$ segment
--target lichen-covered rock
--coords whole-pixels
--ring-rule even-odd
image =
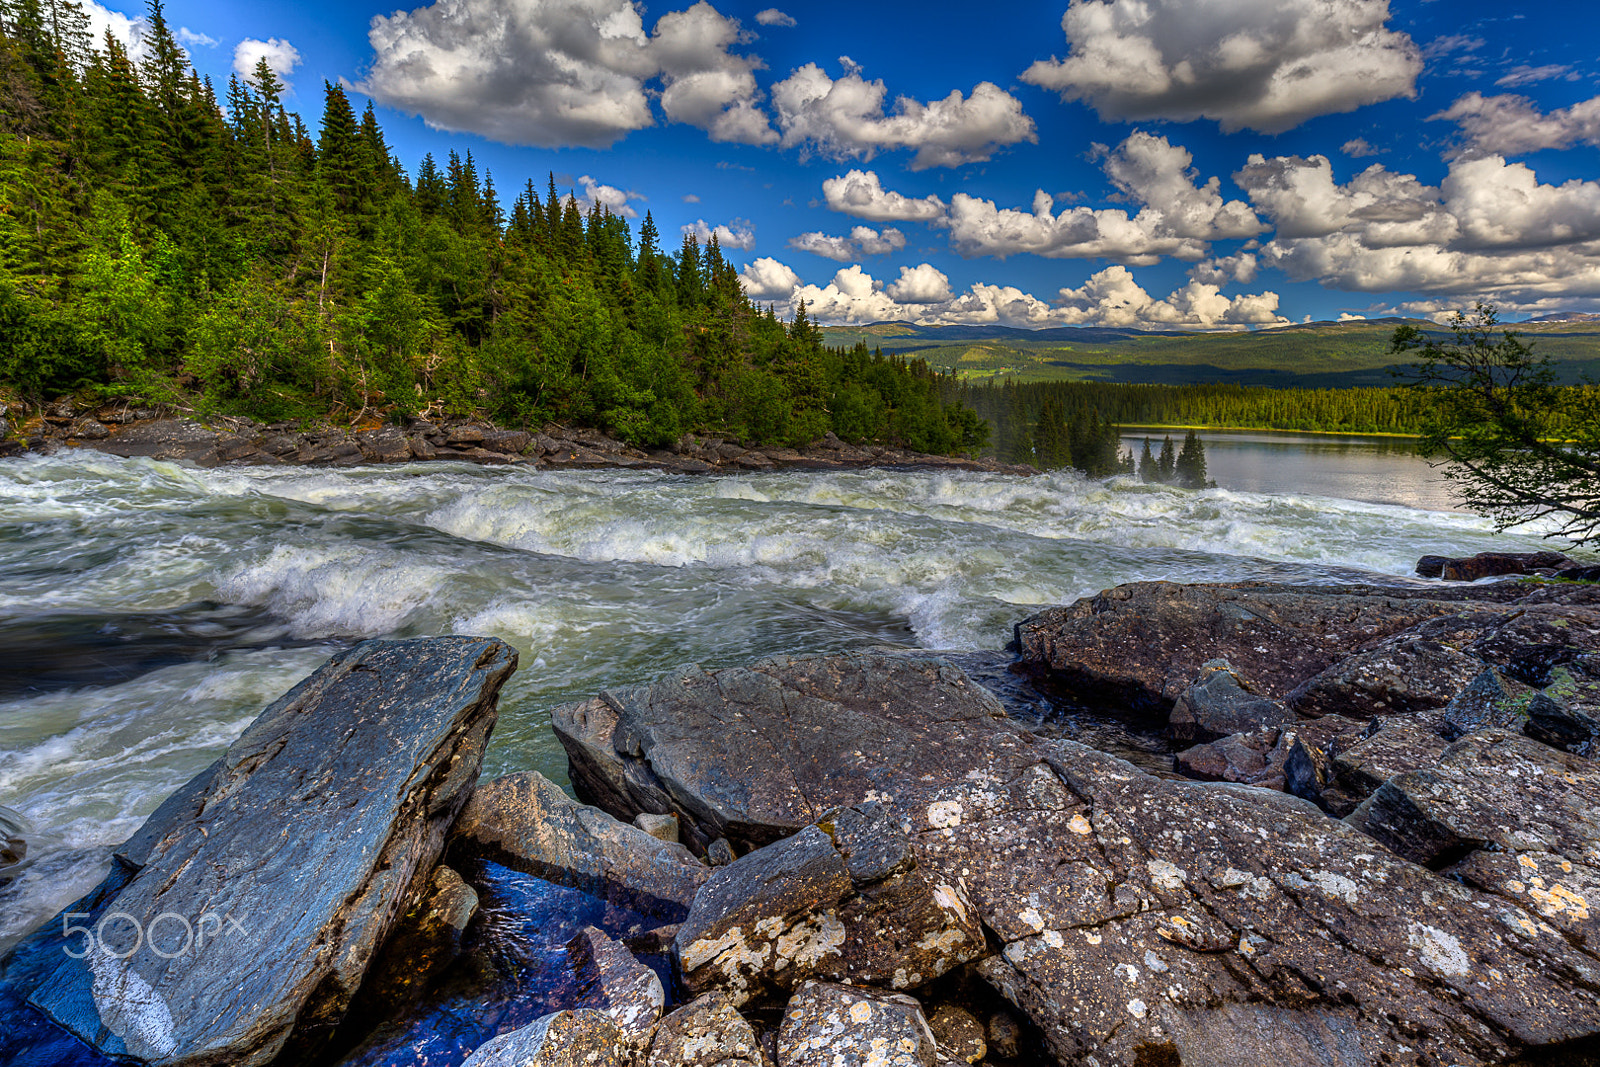
[[[648,1051],[646,1067],[763,1067],[763,1059],[754,1030],[722,992],[714,991],[702,996],[666,1016],[656,1030]]]
[[[462,1067],[626,1067],[629,1061],[620,1031],[608,1016],[598,1010],[582,1009],[575,1011],[563,1011],[544,1016],[527,1026],[495,1038],[476,1049],[464,1062]]]
[[[532,771],[497,778],[478,788],[452,829],[450,855],[461,858],[484,858],[559,884],[588,891],[667,924],[682,920],[711,870],[681,845],[662,840],[599,809],[577,803],[544,776]]]
[[[1258,789],[1158,780],[1108,756],[1062,741],[1050,765],[1063,778],[1088,828],[1078,855],[1130,898],[1122,908],[1055,915],[1030,936],[1008,937],[1004,952],[979,964],[979,971],[1041,1027],[1059,1063],[1078,1063],[1093,1055],[1101,1064],[1194,1063],[1329,1063],[1364,1067],[1377,1062],[1498,1063],[1531,1046],[1555,1044],[1600,1033],[1600,1002],[1590,981],[1572,982],[1572,974],[1597,974],[1597,959],[1521,908],[1455,883],[1363,842],[1363,836],[1291,797]]]
[[[902,853],[862,847],[866,841],[883,835],[862,831],[875,820],[856,812],[854,837],[846,837],[845,853],[822,827],[808,827],[790,838],[758,850],[717,871],[701,891],[690,914],[678,931],[673,950],[684,986],[694,992],[721,988],[735,1004],[768,1002],[810,976],[899,989],[915,988],[984,953],[985,938],[975,910],[958,884],[918,871],[902,833]],[[856,859],[861,873],[853,878],[849,860]],[[838,815],[822,825],[836,832]]]
[[[1545,744],[1586,757],[1600,756],[1600,684],[1595,679],[1595,666],[1589,656],[1581,662],[1552,670],[1548,685],[1516,709],[1525,711],[1526,718],[1520,725],[1523,733]]]
[[[1175,740],[1193,743],[1213,741],[1224,737],[1292,723],[1297,720],[1297,716],[1281,703],[1252,693],[1223,659],[1202,664],[1200,680],[1178,696],[1168,720],[1169,732]]]
[[[778,1060],[785,1067],[934,1067],[938,1045],[918,1002],[911,997],[825,982],[810,981],[803,984],[790,1001],[777,1036]]]
[[[1528,717],[1527,704],[1533,690],[1528,686],[1492,667],[1487,667],[1454,697],[1445,708],[1441,721],[1443,736],[1451,741],[1489,727],[1497,727],[1521,730]]]
[[[1364,719],[1376,716],[1417,712],[1445,706],[1483,670],[1482,660],[1444,644],[1404,633],[1368,651],[1346,657],[1294,689],[1285,701],[1301,717],[1314,718],[1329,714]]]
[[[807,743],[775,798],[816,810],[877,801],[894,816],[910,841],[917,876],[960,890],[1002,950],[976,965],[979,973],[1037,1024],[1058,1063],[1125,1067],[1161,1063],[1488,1064],[1600,1035],[1600,958],[1524,902],[1473,888],[1409,862],[1294,796],[1247,786],[1162,779],[1079,744],[1039,739],[967,716],[926,715],[915,732],[949,757],[922,763],[906,758],[893,731],[809,729],[809,717],[790,718]],[[656,769],[656,736],[665,738],[675,761],[709,780],[712,767],[734,772],[748,764],[724,758],[725,737],[704,732],[698,748],[688,725],[713,718],[704,708],[684,707],[684,725],[658,720],[652,733],[606,749]],[[875,670],[869,657],[828,657],[826,670],[811,669],[804,699],[835,707],[873,691],[913,709],[927,680],[894,693],[858,673]],[[760,913],[678,940],[706,940],[703,962],[738,947]],[[745,690],[713,677],[696,690],[720,721],[736,723]],[[829,861],[818,829],[804,846],[836,880],[850,873],[836,843]],[[818,786],[813,768],[841,766],[852,770]],[[760,798],[740,810],[773,813]],[[811,924],[795,943],[814,944]],[[716,942],[735,925],[741,936]]]
[[[985,1027],[975,1016],[963,1008],[948,1003],[936,1009],[928,1019],[929,1026],[935,1036],[940,1054],[958,1063],[973,1064],[983,1059],[989,1050],[985,1039]]]
[[[278,1055],[309,1061],[344,1015],[376,950],[424,890],[443,848],[446,830],[473,787],[494,719],[497,691],[516,666],[516,653],[499,640],[449,637],[364,643],[338,655],[262,713],[213,765],[169,798],[126,844],[102,888],[77,906],[95,939],[72,938],[55,971],[34,988],[29,1003],[106,1054],[170,1064],[263,1064]],[[35,937],[62,937],[58,922]]]
[[[640,962],[622,945],[594,927],[587,927],[567,943],[567,965],[575,980],[575,1005],[602,1011],[615,1023],[624,1041],[640,1047],[647,1041],[665,1006],[665,993],[660,979],[652,969]]]
[[[1361,799],[1366,798],[1392,777],[1432,763],[1449,746],[1432,721],[1414,716],[1396,716],[1372,722],[1361,740],[1340,747],[1332,761],[1339,784],[1346,795]]]
[[[1400,855],[1432,868],[1460,859],[1467,851],[1488,848],[1509,852],[1542,852],[1572,862],[1600,865],[1600,765],[1503,730],[1490,728],[1451,744],[1429,763],[1387,780],[1352,818],[1352,822]]]
[[[683,984],[694,993],[720,988],[737,1007],[777,987],[788,988],[812,974],[826,957],[839,958],[846,934],[838,915],[838,904],[854,890],[845,863],[826,834],[813,827],[717,869],[702,888],[675,939],[673,953]]]

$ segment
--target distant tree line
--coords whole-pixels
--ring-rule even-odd
[[[963,382],[950,390],[950,400],[971,406],[996,429],[997,448],[1005,434],[1002,425],[1037,412],[1047,396],[1055,397],[1066,411],[1096,411],[1104,422],[1122,426],[1188,426],[1273,429],[1330,432],[1420,434],[1437,399],[1427,391],[1392,388],[1288,389],[1227,384],[1164,385],[1091,382],[1017,382],[1008,376],[997,381]]]
[[[422,159],[413,180],[391,153],[370,103],[358,118],[341,86],[324,84],[322,116],[315,132],[283,104],[284,84],[265,62],[218,93],[189,67],[157,0],[150,0],[144,59],[136,63],[113,37],[95,43],[76,0],[0,0],[0,386],[38,397],[88,390],[271,420],[326,418],[354,422],[412,415],[473,414],[523,426],[554,420],[598,426],[638,445],[663,444],[688,431],[710,431],[760,442],[801,443],[831,430],[849,441],[882,440],[929,452],[977,449],[989,429],[924,362],[827,347],[802,306],[789,324],[750,302],[715,238],[703,246],[691,235],[667,250],[648,212],[635,230],[624,217],[528,182],[505,203],[471,155]]]

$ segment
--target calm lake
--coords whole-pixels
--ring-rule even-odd
[[[263,708],[338,649],[363,638],[455,632],[498,635],[519,648],[522,668],[507,687],[486,773],[533,767],[564,782],[565,758],[548,730],[548,708],[690,662],[719,667],[771,654],[886,645],[967,651],[1002,648],[1016,622],[1039,609],[1135,579],[1311,581],[1409,573],[1418,555],[1544,546],[1535,536],[1499,536],[1485,519],[1453,511],[1438,475],[1397,441],[1260,434],[1206,434],[1210,471],[1220,487],[1197,492],[1121,478],[1102,483],[1060,472],[1029,478],[913,471],[796,472],[697,477],[618,471],[579,473],[437,464],[329,470],[250,468],[209,470],[81,452],[0,462],[0,802],[27,817],[33,866],[0,896],[0,943],[53,914],[99,878],[109,854],[163,798],[216,757]]]
[[[1415,453],[1415,440],[1410,438],[1209,430],[1196,432],[1205,445],[1208,473],[1221,487],[1248,492],[1282,495],[1306,494],[1435,510],[1456,510],[1458,505],[1442,472]],[[1181,447],[1184,433],[1131,427],[1123,432],[1123,447],[1138,457],[1147,438],[1152,440],[1152,453],[1159,454],[1163,436],[1171,434],[1175,448]]]

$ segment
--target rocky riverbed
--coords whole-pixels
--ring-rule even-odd
[[[880,1064],[1379,1065],[1593,1064],[1600,1051],[1600,772],[1600,586],[1515,580],[1382,586],[1134,583],[1035,616],[1017,626],[1015,675],[1174,737],[1174,769],[1150,772],[1089,747],[1025,730],[992,692],[950,661],[922,653],[872,651],[775,658],[714,670],[689,667],[553,711],[578,801],[533,771],[477,783],[482,749],[515,654],[496,640],[459,637],[368,642],[338,656],[278,702],[124,846],[107,881],[17,948],[0,967],[0,1059],[23,1064],[614,1064],[795,1067]]]
[[[533,469],[573,470],[619,468],[699,474],[721,471],[766,471],[790,468],[823,470],[856,467],[925,467],[1024,474],[1034,470],[986,460],[930,455],[873,444],[851,445],[830,433],[804,449],[754,445],[717,437],[686,435],[669,448],[644,451],[615,440],[599,430],[549,425],[537,431],[501,428],[483,421],[407,419],[404,426],[378,423],[356,428],[329,425],[306,430],[298,421],[262,424],[246,419],[219,417],[203,421],[176,411],[119,404],[85,405],[68,398],[31,409],[0,403],[0,456],[30,452],[50,454],[62,448],[90,448],[120,456],[189,461],[199,466],[352,466],[452,459],[486,465],[525,465]]]

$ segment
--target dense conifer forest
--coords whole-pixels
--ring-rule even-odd
[[[938,453],[979,448],[988,429],[923,362],[826,347],[802,307],[789,324],[750,303],[714,238],[703,248],[691,234],[669,250],[648,213],[635,231],[627,219],[528,181],[504,203],[493,179],[468,155],[421,159],[413,178],[391,152],[370,105],[358,117],[341,86],[323,85],[323,111],[314,129],[283,105],[284,84],[265,63],[221,90],[196,76],[155,0],[141,63],[112,38],[93,42],[75,0],[0,0],[0,388],[38,398],[74,391],[179,403],[210,413],[354,423],[414,415],[479,415],[517,426],[562,421],[600,427],[634,444],[657,445],[701,429],[766,443],[799,443],[831,431],[848,440],[880,440]]]

